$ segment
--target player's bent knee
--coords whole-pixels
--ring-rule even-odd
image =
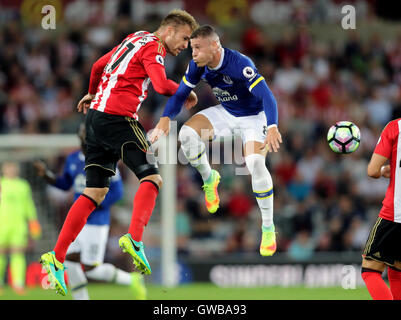
[[[364,268],[379,271],[379,272],[383,272],[385,269],[386,265],[382,262],[377,261],[364,258],[363,257],[362,264],[362,268]]]
[[[147,181],[151,182],[152,183],[160,190],[163,184],[163,182],[162,177],[158,174],[153,174],[155,175],[150,175],[140,180],[140,183]]]
[[[88,188],[99,189],[109,188],[110,184],[110,180],[113,173],[110,171],[97,166],[91,166],[86,168],[86,187]]]
[[[200,137],[196,130],[191,127],[187,125],[183,125],[180,130],[179,132],[179,136],[178,137],[181,144],[187,143],[194,139],[198,140]]]
[[[245,161],[248,169],[252,176],[253,175],[263,175],[267,169],[266,166],[265,162],[265,158],[263,155],[257,154],[252,154],[245,157]]]
[[[95,202],[96,202],[97,205],[100,205],[102,203],[106,196],[108,192],[109,188],[85,188],[83,194],[85,196],[86,196]]]
[[[82,265],[83,267],[84,272],[88,272],[96,268],[98,266],[94,265],[88,265],[84,264]]]

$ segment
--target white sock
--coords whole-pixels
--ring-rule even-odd
[[[89,300],[89,296],[87,288],[87,283],[88,285],[87,279],[83,270],[80,263],[70,261],[66,260],[64,263],[67,269],[66,268],[68,279],[68,281],[72,296],[74,300]]]
[[[244,158],[246,162],[247,167],[251,174],[252,186],[253,192],[256,198],[259,207],[261,211],[262,221],[262,225],[266,228],[270,227],[273,223],[273,184],[271,176],[265,164],[265,157],[259,154],[252,154]]]
[[[181,143],[181,147],[186,157],[192,166],[197,169],[201,176],[204,182],[208,179],[211,173],[211,168],[207,156],[205,143],[201,139],[199,135],[191,126],[183,125],[179,133],[179,139]]]
[[[118,284],[129,285],[131,284],[132,280],[131,274],[115,267],[114,265],[108,263],[104,263],[91,270],[86,272],[86,274],[89,279],[108,282],[113,282]]]

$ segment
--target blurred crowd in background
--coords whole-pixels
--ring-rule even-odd
[[[387,122],[401,115],[401,33],[390,41],[384,41],[379,33],[374,33],[364,40],[360,37],[360,30],[339,30],[347,34],[344,42],[335,42],[313,37],[309,30],[307,17],[296,19],[278,35],[265,26],[244,18],[242,24],[235,26],[235,37],[225,26],[217,26],[223,46],[236,49],[251,57],[276,97],[279,111],[279,129],[284,140],[278,153],[268,155],[267,164],[274,183],[274,220],[278,234],[278,252],[283,252],[296,261],[308,260],[315,252],[336,251],[361,251],[367,239],[369,230],[378,214],[388,183],[385,179],[374,180],[366,176],[366,167],[381,131]],[[144,22],[137,23],[129,14],[129,2],[121,1],[113,18],[105,25],[95,20],[78,23],[65,21],[58,28],[57,35],[28,28],[17,18],[10,18],[0,29],[0,134],[23,133],[75,133],[84,116],[76,112],[76,104],[87,91],[91,67],[94,61],[120,42],[127,34],[140,30],[155,31],[160,20],[160,15],[149,15]],[[235,175],[235,169],[244,164],[213,164],[223,177],[219,188],[221,202],[220,209],[212,216],[208,215],[204,203],[200,177],[189,165],[178,164],[177,169],[178,206],[176,223],[179,255],[209,255],[227,253],[258,253],[261,233],[261,220],[259,210],[252,193],[250,175]],[[336,155],[328,147],[326,136],[329,127],[340,120],[351,120],[361,129],[361,146],[353,155]],[[125,232],[127,227],[119,217],[121,211],[130,215],[131,203],[137,180],[121,167],[126,189],[126,199],[114,209],[108,257],[113,260],[114,252],[119,253],[115,238]],[[146,130],[153,129],[167,100],[150,89],[148,98],[140,109],[140,121]],[[184,111],[177,117],[178,127],[192,114],[217,103],[209,87],[201,85],[196,90],[199,102],[192,112]],[[190,60],[190,49],[177,58],[167,57],[166,62],[168,77],[179,82]],[[158,205],[145,232],[145,243],[148,248],[158,248],[157,236],[161,210]],[[203,17],[199,22],[213,24],[214,20]]]

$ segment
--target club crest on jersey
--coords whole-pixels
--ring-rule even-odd
[[[157,55],[156,57],[156,61],[161,64],[164,65],[164,59],[161,55]]]
[[[243,71],[243,75],[247,78],[249,78],[247,79],[254,77],[255,75],[255,71],[250,67],[248,66],[244,68]]]
[[[230,85],[234,83],[233,82],[229,76],[225,75],[223,76],[223,80],[225,83]]]

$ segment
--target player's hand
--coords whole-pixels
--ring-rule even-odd
[[[277,152],[280,147],[280,143],[282,143],[282,138],[280,133],[277,127],[273,126],[268,129],[266,138],[261,148],[262,151],[267,145],[268,150],[266,151],[271,152]]]
[[[195,106],[196,105],[198,101],[196,93],[193,91],[192,90],[184,103],[185,108],[188,110]]]
[[[37,221],[39,220],[32,220],[30,221],[29,222],[29,228],[30,234],[32,238],[32,239],[36,240],[40,238],[41,236],[41,227],[39,222]]]
[[[149,139],[152,144],[156,142],[158,140],[164,135],[167,136],[170,130],[170,118],[168,117],[161,117],[158,123],[155,128],[150,135]]]
[[[47,168],[46,164],[42,161],[38,160],[33,163],[33,164],[36,170],[38,176],[43,177],[45,176]]]
[[[381,175],[386,178],[390,178],[391,171],[390,166],[391,165],[385,165],[381,167]]]
[[[82,112],[85,114],[86,114],[88,109],[90,106],[92,100],[94,99],[95,95],[89,94],[88,92],[79,102],[77,108],[78,112]]]

